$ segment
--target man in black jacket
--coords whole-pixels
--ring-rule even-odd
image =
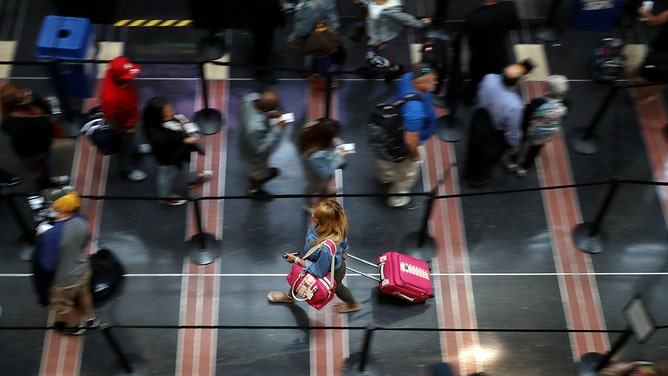
[[[510,30],[520,29],[520,24],[515,2],[507,1],[484,0],[482,5],[469,14],[466,21],[466,29],[470,55],[468,72],[471,80],[470,84],[464,92],[463,99],[468,102],[472,101],[477,91],[477,86],[484,76],[491,73],[500,73],[512,60],[506,47],[506,39]]]

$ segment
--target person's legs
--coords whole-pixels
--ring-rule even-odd
[[[33,177],[38,190],[46,189],[51,187],[51,185],[48,174],[40,161],[40,155],[34,155],[23,159],[24,163],[31,173]]]
[[[157,167],[156,186],[158,196],[163,198],[168,197],[172,194],[173,181],[178,171],[178,167],[174,165],[160,165]]]
[[[527,150],[526,155],[521,165],[521,168],[526,171],[533,167],[535,163],[535,159],[539,153],[542,148],[543,145],[530,145]],[[519,168],[518,171],[519,173]]]
[[[264,201],[271,201],[270,193],[263,189],[263,185],[270,180],[280,175],[280,169],[268,166],[268,160],[263,161],[253,162],[248,163],[247,176],[249,180],[249,185],[247,193],[251,196]]]
[[[378,159],[376,161],[376,176],[379,183],[384,184],[388,184],[394,181],[396,175],[396,171],[395,171],[397,163],[392,162]]]
[[[86,327],[91,328],[100,325],[94,312],[93,296],[90,290],[90,286],[91,270],[89,269],[81,279],[77,283],[77,288],[78,294],[77,298],[78,302],[78,306],[80,313],[79,321],[83,318],[86,322]]]
[[[267,160],[261,160],[263,161],[251,162],[248,165],[247,176],[250,182],[249,191],[261,190],[264,181],[269,175],[269,169]]]
[[[426,158],[426,153],[424,145],[418,145],[418,152],[420,155],[420,161],[416,162],[407,159],[402,162],[397,164],[395,171],[396,171],[395,179],[390,186],[389,191],[390,194],[397,193],[410,193],[421,174],[421,161]],[[395,207],[407,207],[411,202],[411,197],[407,196],[390,196],[387,200],[388,206]]]
[[[305,194],[309,195],[322,194],[327,194],[327,188],[330,178],[323,179],[319,179],[315,177],[308,173],[305,173],[307,184],[305,188]],[[304,208],[314,208],[317,203],[323,198],[320,197],[304,197]]]
[[[134,181],[140,181],[146,179],[146,174],[137,168],[133,160],[138,144],[136,137],[133,136],[128,138],[124,137],[121,140],[121,146],[118,155],[119,170],[122,176]]]
[[[399,71],[403,68],[399,65],[394,63],[390,60],[385,57],[380,55],[379,52],[383,46],[382,44],[375,44],[373,45],[368,45],[367,48],[366,57],[365,57],[367,61],[372,67],[386,69],[389,71]]]
[[[421,162],[414,162],[410,160],[405,161],[397,164],[396,177],[390,186],[389,191],[390,194],[405,193],[410,193],[414,186],[420,176],[421,170]],[[391,196],[386,200],[389,207],[401,207],[407,205],[411,202],[411,198],[408,196]]]
[[[435,0],[435,10],[432,25],[436,28],[443,28],[445,21],[447,17],[447,9],[449,0]]]
[[[256,79],[267,84],[272,85],[276,83],[276,79],[269,64],[270,58],[273,52],[274,27],[270,25],[264,25],[261,23],[252,28],[253,39],[252,58],[254,72]]]
[[[84,333],[79,330],[80,318],[75,309],[75,305],[76,291],[75,286],[69,286],[65,287],[57,286],[52,286],[50,290],[50,299],[49,297],[50,308],[55,311],[54,326],[64,334],[71,334],[78,335]]]
[[[132,160],[133,152],[135,148],[136,144],[134,137],[127,138],[123,137],[121,142],[121,146],[118,155],[118,161],[120,172],[125,176],[131,172],[135,168]]]
[[[337,284],[335,295],[340,298],[344,302],[338,303],[333,306],[334,310],[339,313],[346,313],[356,311],[362,308],[362,304],[356,301],[353,296],[351,291],[343,284],[343,280],[345,276],[346,272],[346,264],[345,260],[342,260],[342,263],[339,268],[335,270],[334,274],[334,278]]]

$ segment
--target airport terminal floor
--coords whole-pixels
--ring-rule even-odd
[[[269,203],[248,198],[244,166],[239,156],[239,106],[243,95],[269,86],[254,79],[250,61],[252,35],[245,29],[227,29],[217,35],[225,40],[226,51],[217,64],[205,63],[201,72],[199,42],[209,33],[196,27],[187,1],[120,1],[104,14],[112,23],[95,25],[94,63],[81,64],[94,84],[87,94],[65,99],[70,110],[84,112],[98,103],[98,86],[109,59],[122,54],[143,66],[135,81],[141,107],[151,96],[164,96],[189,119],[206,107],[222,113],[223,126],[201,137],[205,155],[193,154],[189,170],[213,169],[213,179],[195,188],[178,192],[193,199],[183,206],[167,206],[155,200],[157,165],[152,154],[136,155],[137,164],[149,177],[137,183],[120,177],[117,156],[103,156],[86,137],[55,139],[52,149],[53,175],[70,175],[70,184],[83,196],[82,211],[91,221],[90,253],[105,247],[117,255],[127,270],[120,293],[96,310],[104,325],[81,336],[65,336],[51,329],[54,313],[38,304],[31,280],[30,245],[23,234],[31,224],[25,196],[37,190],[29,173],[12,151],[7,135],[0,133],[0,167],[23,178],[21,185],[3,189],[0,204],[0,374],[16,376],[86,375],[431,375],[430,365],[447,361],[456,376],[480,372],[493,376],[585,374],[614,347],[612,361],[666,360],[668,265],[666,229],[668,148],[663,130],[667,122],[665,94],[643,101],[625,79],[613,85],[592,82],[588,65],[594,50],[604,36],[624,37],[628,63],[639,62],[652,31],[636,22],[624,28],[606,24],[606,17],[578,9],[579,1],[561,1],[556,38],[538,38],[550,10],[545,0],[516,0],[523,28],[511,32],[507,44],[517,60],[531,56],[538,66],[520,89],[525,103],[543,92],[542,80],[551,73],[569,77],[571,112],[558,136],[544,147],[533,168],[522,178],[498,166],[493,183],[483,188],[469,188],[462,178],[468,123],[475,107],[460,102],[453,121],[426,142],[421,178],[413,191],[414,211],[385,206],[386,187],[375,180],[375,159],[366,142],[366,121],[374,105],[394,98],[397,81],[363,77],[352,72],[365,65],[364,44],[342,37],[348,55],[331,95],[314,87],[299,71],[309,63],[284,41],[293,20],[276,32],[271,63],[279,80],[269,87],[282,95],[282,110],[296,115],[269,162],[282,172],[264,187],[277,197]],[[348,271],[344,281],[363,308],[343,315],[328,306],[318,312],[304,303],[274,304],[267,300],[268,291],[288,289],[285,278],[290,266],[281,258],[284,252],[301,250],[310,217],[302,208],[305,181],[295,141],[304,123],[326,115],[341,121],[343,140],[356,144],[356,151],[331,182],[348,216],[350,253],[372,262],[383,252],[396,251],[415,255],[430,262],[434,297],[421,304],[409,304],[381,294],[376,282]],[[54,77],[37,56],[37,38],[45,16],[59,14],[56,0],[0,0],[0,83],[18,83],[46,97],[57,95]],[[422,33],[408,29],[386,47],[385,54],[406,67],[418,59]],[[451,0],[445,30],[453,35],[480,0]],[[351,0],[337,2],[344,31],[355,19],[360,7]],[[627,309],[635,296],[651,318],[642,342],[635,338],[643,310]],[[431,16],[434,1],[404,0],[407,9],[419,16]],[[348,259],[349,266],[378,276],[378,270]]]

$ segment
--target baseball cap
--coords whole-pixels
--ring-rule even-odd
[[[129,80],[137,76],[141,71],[141,66],[133,63],[126,56],[120,56],[113,59],[109,62],[109,70],[113,77],[125,80]]]
[[[81,205],[81,200],[77,192],[69,187],[64,187],[60,188],[55,188],[47,190],[43,193],[46,201],[51,203],[51,206],[56,210],[67,213],[77,210]]]
[[[430,65],[422,63],[417,63],[413,65],[411,69],[413,76],[412,78],[415,79],[427,74],[435,74],[436,72]]]

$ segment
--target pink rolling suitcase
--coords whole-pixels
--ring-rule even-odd
[[[348,267],[347,269],[354,272],[375,280],[379,281],[381,292],[405,300],[415,303],[420,303],[433,296],[433,291],[430,274],[430,269],[427,262],[398,252],[386,252],[378,257],[378,266],[380,274],[380,279],[375,278],[359,271]],[[371,265],[375,265],[367,261],[349,254],[347,255],[354,259]]]

